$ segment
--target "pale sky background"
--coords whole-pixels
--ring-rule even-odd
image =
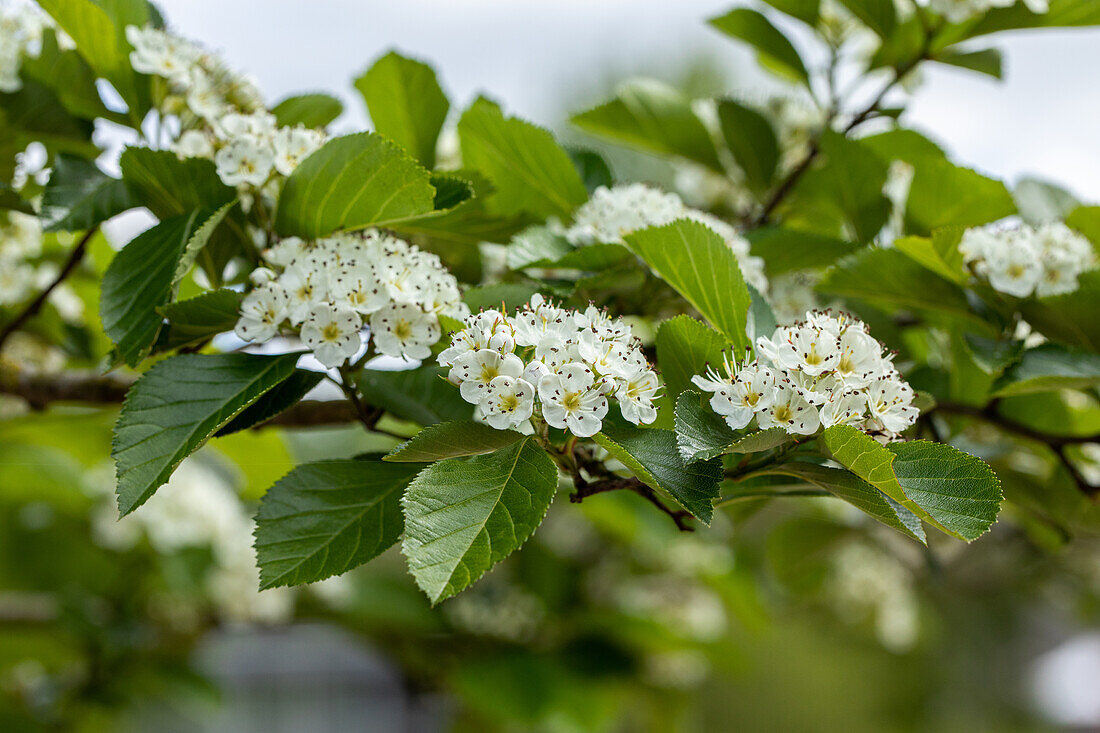
[[[253,73],[271,102],[296,91],[322,90],[342,96],[347,108],[340,128],[363,128],[368,121],[361,101],[351,87],[351,80],[390,48],[434,64],[454,107],[461,108],[480,91],[504,103],[508,111],[561,130],[566,114],[593,103],[592,90],[602,81],[673,68],[689,54],[708,54],[730,69],[731,92],[751,97],[765,92],[768,82],[752,70],[748,51],[706,26],[704,20],[739,4],[731,0],[405,0],[396,2],[346,0],[158,0],[172,29],[223,53],[233,67]],[[958,161],[1012,182],[1027,174],[1062,183],[1086,202],[1100,202],[1100,82],[1096,81],[1100,52],[1100,30],[1021,31],[991,37],[1006,54],[1006,81],[999,83],[984,75],[938,66],[927,70],[925,83],[911,104],[907,122],[945,145]]]

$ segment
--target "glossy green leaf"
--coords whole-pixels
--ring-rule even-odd
[[[720,236],[701,223],[691,220],[679,220],[668,225],[641,230],[626,237],[627,245],[646,262],[661,278],[675,289],[739,350],[749,346],[745,330],[750,297],[735,255]]]
[[[53,169],[43,195],[41,214],[43,226],[47,231],[85,231],[135,206],[125,184],[121,180],[112,178],[101,172],[95,164],[83,158],[59,154],[54,162]]]
[[[1069,293],[1026,300],[1020,304],[1020,309],[1029,324],[1048,338],[1066,344],[1100,352],[1100,318],[1096,318],[1100,310],[1100,269],[1094,269],[1081,274],[1078,279],[1078,289]]]
[[[791,271],[821,268],[831,265],[844,256],[855,251],[860,245],[855,242],[803,230],[774,227],[763,227],[748,233],[752,254],[764,259],[769,277],[774,277]]]
[[[270,488],[263,498],[256,519],[255,542],[261,589],[310,583],[343,573],[372,559],[397,542],[404,528],[400,496],[416,473],[417,468],[365,460],[339,460],[305,464],[297,467]]]
[[[820,0],[763,0],[769,5],[813,27],[817,25],[820,17]]]
[[[424,428],[416,435],[390,452],[383,460],[393,462],[431,462],[443,459],[479,455],[493,452],[525,438],[523,434],[510,430],[499,430],[482,423],[467,420],[442,423]]]
[[[313,238],[325,236],[337,230],[357,229],[371,226],[384,227],[434,212],[435,189],[430,182],[430,174],[399,146],[374,133],[359,133],[330,139],[301,163],[284,184],[276,217],[276,229],[282,234]]]
[[[112,455],[116,465],[119,513],[125,515],[144,503],[168,478],[181,461],[200,447],[235,416],[293,373],[298,353],[272,357],[241,354],[189,355],[173,357],[157,363],[137,381],[128,393],[115,428]]]
[[[783,428],[773,427],[751,433],[737,440],[726,448],[725,452],[745,454],[759,452],[776,448],[795,441],[797,437],[786,432]]]
[[[568,217],[575,207],[587,200],[587,190],[568,154],[558,144],[549,131],[516,117],[505,117],[497,105],[480,97],[463,114],[458,125],[464,164],[480,171],[489,178],[495,187],[495,192],[487,198],[487,206],[496,213],[513,214],[524,212],[543,218],[551,216]]]
[[[965,286],[969,280],[969,275],[963,264],[963,257],[958,248],[963,229],[955,227],[936,230],[932,237],[907,236],[895,240],[894,247],[931,271],[961,286]]]
[[[691,377],[705,373],[708,365],[720,370],[723,363],[724,351],[728,344],[727,339],[710,327],[686,315],[680,315],[661,322],[655,339],[658,358],[664,382],[665,392],[671,403],[675,403],[681,393],[691,388]]]
[[[887,449],[896,455],[893,471],[906,496],[928,513],[938,524],[948,528],[950,534],[970,542],[987,532],[996,519],[1002,498],[999,480],[990,467],[979,459],[945,444],[917,440],[887,445]]]
[[[445,380],[446,371],[432,364],[425,364],[415,369],[396,371],[365,369],[358,375],[357,383],[366,403],[381,407],[397,416],[426,426],[450,420],[468,420],[473,416],[474,406],[462,400],[458,389]]]
[[[1000,51],[994,48],[990,48],[971,51],[962,51],[948,48],[934,56],[934,61],[974,71],[991,76],[999,80],[1003,79],[1003,59]]]
[[[435,167],[437,139],[451,105],[439,84],[433,69],[427,64],[390,52],[379,59],[361,76],[355,80],[355,85],[367,105],[375,130],[403,147],[427,168]]]
[[[602,431],[594,436],[594,440],[618,460],[628,467],[635,476],[650,487],[664,491],[685,509],[709,526],[713,514],[713,502],[718,496],[723,471],[720,459],[687,463],[680,452],[675,432],[671,430],[634,428],[633,426],[618,425],[605,421]]]
[[[123,180],[130,190],[136,205],[147,206],[160,220],[185,214],[201,208],[216,209],[235,199],[236,191],[220,181],[213,161],[199,158],[180,159],[171,151],[129,147],[123,151],[120,162]]]
[[[96,75],[76,50],[62,50],[58,44],[56,32],[46,28],[42,33],[40,48],[36,56],[23,55],[20,75],[50,87],[57,95],[62,105],[74,116],[89,120],[99,117],[118,120],[119,116],[111,112],[104,106],[96,86]]]
[[[882,38],[888,38],[893,34],[897,21],[897,15],[894,0],[839,0],[856,18]]]
[[[710,133],[692,109],[689,99],[673,87],[654,79],[636,79],[619,88],[613,100],[573,116],[570,120],[578,127],[592,134],[624,143],[643,150],[666,155],[677,155],[721,172],[722,168]]]
[[[237,322],[243,294],[232,290],[221,289],[207,292],[193,298],[164,305],[157,312],[168,320],[166,340],[168,349],[204,341],[218,334],[233,330]]]
[[[763,60],[770,62],[768,66],[780,71],[789,78],[808,83],[809,77],[807,70],[800,56],[788,39],[759,12],[746,8],[736,8],[725,15],[709,19],[709,24],[726,35],[742,40],[757,50]]]
[[[794,477],[833,494],[882,523],[925,544],[927,540],[919,519],[911,512],[865,480],[846,470],[802,462],[793,462],[780,465],[770,470],[773,474]]]
[[[309,128],[323,128],[339,117],[343,110],[343,105],[340,100],[330,95],[322,93],[310,93],[287,97],[274,106],[271,111],[279,127],[292,127],[300,125]]]
[[[100,316],[104,330],[115,344],[122,359],[132,366],[140,362],[154,342],[162,324],[162,316],[156,311],[170,300],[177,269],[185,250],[191,247],[195,236],[203,237],[203,225],[212,215],[195,211],[162,222],[136,237],[120,251],[112,261],[103,277],[100,305]]]
[[[468,458],[454,458],[436,462],[420,473],[410,485],[404,496],[405,538],[402,548],[416,582],[434,604],[468,587],[493,566],[524,544],[542,521],[557,488],[558,471],[548,455],[529,437],[494,453]]]
[[[290,376],[264,394],[216,432],[216,436],[221,437],[259,426],[295,405],[320,383],[324,376],[323,373],[297,368]]]
[[[737,434],[709,406],[707,397],[693,390],[686,390],[679,395],[675,402],[675,431],[678,448],[683,459],[689,463],[702,460],[708,460],[725,453],[727,448],[738,440]]]
[[[995,386],[995,395],[1000,397],[1066,389],[1086,389],[1100,385],[1100,355],[1082,350],[1072,350],[1053,344],[1045,344],[1024,351],[1018,363],[1009,368]]]
[[[971,227],[991,222],[1016,213],[1015,203],[1003,183],[966,168],[956,166],[948,161],[929,159],[916,166],[909,193],[906,211],[906,220],[915,233],[926,234],[938,228],[949,226]]]
[[[745,174],[749,184],[761,190],[769,186],[774,176],[779,157],[779,145],[776,133],[768,119],[755,110],[728,99],[718,101],[717,110],[722,134],[728,148]]]

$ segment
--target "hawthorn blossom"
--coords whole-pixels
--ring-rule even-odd
[[[1072,292],[1078,288],[1078,275],[1096,266],[1096,257],[1088,240],[1062,223],[1049,223],[1036,228],[1028,226],[1008,228],[992,225],[966,230],[959,244],[959,251],[975,275],[986,280],[998,292],[1020,298],[1036,295],[1041,297]]]
[[[510,429],[518,427],[532,416],[536,391],[534,386],[523,378],[501,375],[495,377],[490,381],[485,398],[481,404],[484,418],[489,425],[497,429]]]
[[[406,303],[389,304],[370,315],[371,336],[377,349],[384,354],[397,355],[412,359],[425,359],[431,355],[431,345],[440,339],[440,328],[437,319],[416,306]]]
[[[279,326],[287,317],[288,299],[284,291],[270,284],[253,291],[243,299],[241,306],[241,316],[234,331],[241,340],[263,343],[274,337],[278,332]]]
[[[608,412],[608,401],[600,389],[595,388],[595,376],[588,366],[575,362],[564,365],[557,373],[545,375],[539,382],[538,391],[543,408],[543,415],[547,423],[553,427],[570,430],[577,437],[590,437],[600,431],[603,418]]]
[[[362,324],[360,316],[349,309],[341,309],[329,304],[320,304],[311,309],[301,329],[301,337],[304,343],[311,348],[316,358],[327,368],[333,368],[343,364],[358,352],[361,346],[360,331]]]

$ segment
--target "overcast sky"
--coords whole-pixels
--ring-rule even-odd
[[[455,105],[464,105],[478,91],[488,92],[513,112],[550,126],[563,125],[566,100],[577,108],[592,102],[591,89],[603,79],[674,67],[689,54],[708,54],[730,69],[731,91],[751,95],[768,82],[752,72],[749,53],[706,26],[704,20],[737,4],[729,0],[407,0],[396,2],[353,0],[159,0],[166,17],[175,30],[222,52],[233,66],[253,73],[272,102],[293,91],[324,90],[343,96],[347,105],[345,124],[361,128],[367,123],[361,101],[351,93],[350,81],[374,59],[392,48],[433,63]],[[1031,174],[1064,184],[1086,201],[1100,201],[1100,87],[1096,70],[1100,55],[1100,30],[1025,31],[992,37],[1006,54],[1007,81],[1000,83],[979,74],[941,67],[931,69],[910,108],[908,122],[946,145],[959,162],[1011,181]]]

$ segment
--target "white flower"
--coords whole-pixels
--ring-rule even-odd
[[[713,411],[724,418],[732,429],[739,430],[747,426],[756,413],[769,408],[774,402],[776,395],[776,379],[774,373],[766,367],[755,364],[746,365],[735,373],[732,366],[727,360],[725,367],[728,377],[722,378],[714,369],[709,370],[706,377],[697,375],[692,378],[693,383],[705,391],[713,393],[709,403]]]
[[[440,328],[436,316],[425,313],[416,306],[402,303],[387,306],[373,313],[370,317],[371,334],[378,351],[388,356],[424,359],[431,355],[431,346],[440,338]]]
[[[449,381],[460,386],[460,395],[468,402],[477,405],[481,404],[487,396],[490,382],[498,376],[519,377],[523,374],[524,364],[518,356],[511,353],[503,355],[494,350],[484,349],[474,352],[468,352],[455,361],[448,375]]]
[[[1033,293],[1043,275],[1043,268],[1038,253],[1029,240],[1023,236],[1017,236],[1010,245],[1001,248],[986,259],[990,286],[1000,292],[1021,298],[1027,297]]]
[[[185,40],[154,28],[139,28],[135,26],[127,26],[125,31],[127,39],[135,48],[130,54],[131,67],[140,73],[161,76],[180,86],[188,85],[192,66],[199,60],[201,52],[197,47]]]
[[[287,127],[279,129],[275,134],[273,139],[274,151],[274,166],[279,173],[289,176],[303,160],[320,146],[324,138],[323,134],[318,131],[298,126],[293,128]]]
[[[301,339],[313,351],[316,358],[327,368],[334,368],[340,366],[357,353],[361,346],[360,330],[362,323],[359,315],[349,309],[340,309],[328,304],[320,304],[313,307],[307,316],[301,330]]]
[[[286,293],[288,300],[288,318],[294,326],[301,324],[316,305],[327,300],[327,286],[323,272],[298,265],[294,265],[284,270],[277,280],[278,285]]]
[[[521,346],[534,346],[541,342],[546,335],[555,335],[560,336],[567,335],[575,330],[573,324],[567,320],[565,311],[550,304],[544,300],[540,294],[534,294],[527,308],[519,312],[511,319],[514,329],[516,343]]]
[[[186,97],[187,105],[194,114],[213,124],[228,112],[230,108],[221,89],[215,80],[202,69],[197,67],[191,70],[190,84]]]
[[[820,418],[818,412],[802,395],[799,391],[788,382],[781,381],[776,384],[774,400],[770,406],[756,414],[761,428],[782,427],[790,434],[810,435],[816,432],[820,426]]]
[[[656,419],[657,411],[653,404],[653,400],[659,388],[659,381],[656,372],[648,368],[637,371],[632,375],[621,380],[614,394],[619,404],[621,413],[625,419],[637,425],[653,423]]]
[[[810,376],[816,376],[835,369],[841,358],[840,343],[835,335],[811,326],[803,326],[792,329],[777,329],[776,336],[771,341],[775,345],[774,360],[778,366],[790,370],[799,370]]]
[[[854,390],[845,393],[837,390],[830,395],[829,400],[822,405],[819,412],[821,426],[825,428],[840,424],[856,425],[862,421],[867,407],[867,397],[862,391]]]
[[[356,267],[342,270],[333,275],[329,287],[329,294],[335,304],[350,308],[361,314],[368,315],[377,311],[390,302],[374,275],[373,269],[368,267]]]
[[[486,423],[497,429],[511,429],[517,427],[532,416],[536,392],[534,386],[522,378],[501,375],[493,378],[488,385],[486,398],[482,404]]]
[[[543,415],[547,423],[556,428],[567,429],[578,437],[590,437],[598,432],[602,426],[602,420],[608,410],[608,401],[601,391],[594,388],[595,376],[589,367],[580,363],[571,363],[563,366],[557,373],[544,376],[539,382],[538,391],[543,408]]]
[[[288,310],[288,300],[284,290],[273,284],[267,284],[254,290],[242,301],[240,318],[235,328],[236,335],[243,340],[261,343],[268,341],[278,333],[279,325],[286,319]]]
[[[234,139],[216,153],[215,160],[218,175],[226,185],[235,186],[244,184],[259,187],[265,183],[272,170],[274,159],[272,149],[253,136],[241,136]]]
[[[172,149],[180,159],[193,158],[201,158],[210,159],[214,157],[214,148],[212,143],[205,133],[199,130],[187,130],[180,135],[179,139],[172,144]]]
[[[887,432],[899,433],[913,423],[920,412],[911,405],[914,394],[908,384],[897,379],[883,377],[872,383],[867,389],[867,404],[870,415],[880,423]]]

